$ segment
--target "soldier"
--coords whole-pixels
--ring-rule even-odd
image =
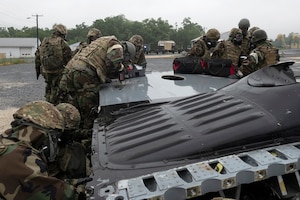
[[[55,160],[58,151],[57,146],[58,137],[65,126],[63,116],[54,105],[45,101],[35,101],[24,105],[13,114],[14,119],[11,124],[12,128],[5,131],[0,137],[0,169],[2,172],[0,178],[0,199],[85,199],[85,195],[83,190],[83,186],[76,187],[54,177],[50,177],[47,170],[47,163]]]
[[[80,42],[80,43],[76,49],[72,52],[73,56],[79,51],[80,51],[88,45],[93,41],[97,39],[102,36],[102,34],[100,30],[96,28],[92,28],[88,31],[87,38],[87,42]]]
[[[147,63],[146,60],[143,47],[144,40],[143,40],[142,36],[138,35],[133,35],[129,40],[129,42],[133,43],[135,45],[136,49],[136,53],[132,61],[133,63],[143,67],[146,68]]]
[[[93,123],[98,114],[100,84],[105,82],[108,76],[114,73],[118,73],[124,70],[122,63],[124,57],[122,44],[115,36],[104,36],[106,37],[101,37],[94,41],[80,52],[75,55],[67,65],[60,83],[60,101],[70,103],[76,107],[79,111],[81,116],[81,121],[80,128],[85,130],[88,135],[93,127]],[[134,55],[135,48],[134,51],[129,53]],[[127,53],[127,48],[123,50]]]
[[[42,74],[45,80],[46,85],[45,92],[45,100],[51,103],[56,104],[58,103],[57,95],[59,82],[61,77],[62,72],[65,66],[71,58],[72,54],[69,46],[65,41],[67,33],[67,30],[65,26],[61,24],[55,24],[53,27],[53,33],[51,37],[46,37],[42,42],[40,46],[37,50],[35,54],[35,66],[37,74],[37,79],[40,73]]]
[[[55,106],[60,112],[64,118],[65,126],[62,134],[58,143],[59,150],[56,161],[48,164],[49,172],[49,176],[54,176],[58,178],[63,180],[68,178],[69,179],[83,178],[88,177],[91,173],[90,162],[86,155],[87,152],[84,146],[80,143],[75,141],[77,133],[76,132],[79,127],[81,118],[78,109],[74,106],[68,103],[61,103]]]
[[[238,26],[242,31],[243,36],[242,47],[241,45],[242,49],[242,54],[246,56],[249,55],[250,51],[249,50],[249,45],[250,41],[248,37],[248,30],[250,26],[250,22],[247,18],[243,18],[239,21]]]
[[[240,76],[245,76],[263,67],[275,64],[279,61],[280,55],[279,57],[278,49],[274,47],[273,46],[267,39],[267,35],[265,31],[261,29],[259,29],[254,31],[251,40],[251,44],[252,44],[254,48],[249,55],[247,60],[244,60],[241,67],[239,72]]]
[[[251,39],[254,31],[260,29],[260,28],[255,26],[251,28],[250,28],[248,32],[248,37],[249,41],[250,41],[252,40]],[[250,42],[249,43],[249,47],[248,48],[250,52],[255,48],[250,44],[252,43]]]
[[[232,63],[236,72],[239,66],[239,59],[242,51],[241,46],[243,38],[241,29],[236,28],[232,28],[229,34],[229,38],[225,41],[220,42],[213,51],[212,54],[212,58],[217,58],[228,59],[232,61]]]
[[[211,29],[209,29],[205,35],[196,41],[192,48],[191,49],[188,53],[187,56],[194,56],[201,57],[204,61],[208,61],[206,60],[210,59],[210,54],[212,50],[217,44],[217,43],[220,38],[220,33],[217,29],[213,28]]]

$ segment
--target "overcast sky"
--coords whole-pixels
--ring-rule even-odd
[[[189,17],[193,23],[196,23],[207,29],[212,28],[216,28],[222,33],[230,30],[231,28],[236,27],[241,18],[249,18],[251,26],[258,26],[266,31],[270,39],[275,39],[279,33],[288,35],[290,32],[300,33],[300,0],[208,0],[205,1],[201,0],[117,0],[113,1],[95,0],[0,0],[0,27],[14,27],[20,29],[24,27],[32,27],[36,26],[35,15],[41,15],[39,18],[39,28],[52,28],[53,23],[61,23],[67,26],[67,28],[75,28],[75,26],[84,22],[89,27],[96,19],[103,19],[123,14],[126,19],[133,21],[140,21],[152,18],[156,20],[160,17],[162,20],[166,20],[175,27],[176,22],[180,26],[184,18]]]

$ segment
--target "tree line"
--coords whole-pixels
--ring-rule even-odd
[[[176,49],[185,49],[189,48],[191,44],[191,40],[205,34],[205,28],[198,24],[191,21],[189,17],[183,19],[180,26],[175,25],[175,27],[169,24],[168,21],[161,18],[154,19],[152,18],[141,21],[143,22],[127,20],[124,15],[117,15],[119,16],[108,17],[104,19],[96,19],[91,26],[86,25],[84,22],[75,26],[75,28],[68,29],[67,40],[69,44],[72,44],[81,41],[86,41],[87,32],[91,27],[97,28],[101,31],[103,35],[115,35],[120,40],[128,40],[132,35],[137,34],[141,35],[144,39],[144,44],[149,44],[151,49],[155,49],[159,40],[173,40],[176,44]],[[21,30],[10,27],[8,28],[0,28],[0,37],[37,37],[37,32],[36,27],[23,27]],[[297,42],[299,43],[299,37],[295,37],[295,33],[291,33],[288,37],[284,35],[279,34],[275,41],[272,41],[274,45],[280,48],[286,48],[289,44]],[[39,28],[38,33],[39,39],[42,41],[44,37],[51,35],[53,29],[45,28]]]

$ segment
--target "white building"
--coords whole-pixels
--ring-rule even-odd
[[[37,38],[0,38],[0,59],[5,58],[19,58],[30,57],[34,57],[35,52],[37,48]],[[40,41],[38,41],[38,44],[40,44]]]

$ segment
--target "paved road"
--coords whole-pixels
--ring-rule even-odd
[[[22,64],[7,66],[0,66],[0,111],[12,107],[19,107],[28,102],[35,100],[45,100],[44,97],[45,84],[42,76],[40,76],[39,80],[36,80],[35,70],[33,62],[28,64]],[[175,56],[181,56],[179,55],[167,54],[169,55],[151,55],[147,56],[147,71],[161,71],[172,70],[172,62]]]
[[[35,71],[33,62],[28,64],[22,64],[7,66],[0,66],[0,111],[12,107],[17,107],[17,108],[26,103],[35,100],[44,100],[44,91],[45,85],[44,80],[42,76],[40,76],[39,80],[36,80],[35,75]],[[147,71],[167,71],[172,70],[172,64],[174,57],[178,57],[182,55],[177,54],[173,54],[157,55],[149,55],[146,57],[147,61]],[[298,65],[300,65],[300,51],[285,51],[281,60],[296,60]],[[300,66],[299,71],[300,73]]]

